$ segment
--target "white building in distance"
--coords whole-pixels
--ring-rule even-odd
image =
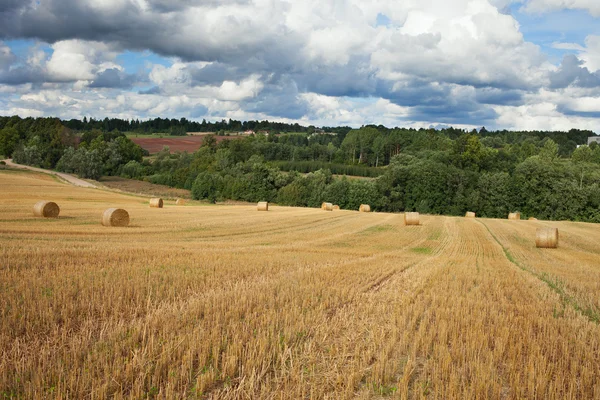
[[[593,142],[595,142],[599,144],[600,146],[600,136],[595,136],[593,137],[588,137],[588,145],[589,145]]]

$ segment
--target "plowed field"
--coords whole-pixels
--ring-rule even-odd
[[[178,152],[176,151],[192,153],[198,150],[202,145],[204,138],[203,136],[182,136],[184,137],[152,138],[142,138],[130,137],[130,139],[151,154],[155,154],[162,150],[164,146],[168,146],[171,153]],[[226,140],[241,138],[237,136],[215,136],[217,143]]]
[[[162,209],[149,209],[147,199],[93,189],[70,187],[42,174],[0,170],[0,391],[5,397],[26,398],[302,398],[575,399],[600,398],[600,225],[567,222],[519,221],[421,216],[422,226],[404,226],[402,214],[366,213],[272,206],[266,213],[249,206],[167,205]],[[110,228],[99,225],[101,213],[110,206],[128,209],[132,224],[126,228]],[[544,226],[558,227],[562,238],[558,249],[535,249],[535,228]],[[55,200],[62,208],[59,219],[37,219],[32,216],[32,205],[39,199]]]

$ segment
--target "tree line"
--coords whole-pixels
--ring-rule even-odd
[[[317,129],[313,126],[303,126],[296,123],[292,124],[270,121],[240,121],[232,119],[211,122],[204,119],[200,122],[189,120],[185,118],[176,119],[156,118],[147,120],[110,118],[98,119],[84,117],[83,119],[73,119],[62,121],[66,127],[73,130],[82,131],[96,129],[106,131],[114,131],[144,133],[148,134],[157,133],[179,136],[185,135],[189,132],[217,132],[223,134],[233,132],[250,131],[279,132],[297,132],[312,133]],[[341,128],[337,127],[328,130],[338,130]],[[351,130],[349,127],[341,129]]]
[[[76,132],[68,128],[58,118],[27,118],[23,119],[16,117],[0,117],[0,155],[11,157],[18,163],[66,172],[75,173],[84,178],[98,179],[103,175],[119,175],[121,167],[131,161],[142,162],[145,151],[127,138],[122,132],[116,131],[109,132],[96,129],[83,132]]]
[[[97,129],[78,131],[53,118],[26,119],[0,117],[0,153],[11,155],[19,162],[76,173],[86,177],[96,178],[103,174],[117,175],[191,190],[193,197],[214,202],[227,199],[255,202],[265,200],[285,205],[317,207],[325,200],[338,204],[343,208],[356,209],[360,203],[369,203],[375,211],[405,211],[462,216],[467,211],[475,211],[479,216],[504,218],[509,211],[520,211],[525,217],[532,216],[542,219],[563,219],[600,222],[600,145],[585,145],[594,132],[578,130],[563,132],[468,131],[451,128],[441,130],[389,128],[371,125],[359,129],[331,128],[307,132],[258,134],[237,140],[217,142],[213,136],[207,136],[202,147],[194,154],[172,153],[165,149],[151,158],[143,158],[143,152],[120,132]],[[364,178],[340,176],[358,175]]]

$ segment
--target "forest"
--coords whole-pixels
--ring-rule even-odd
[[[106,130],[101,127],[79,130],[70,123],[51,118],[23,119],[16,117],[0,117],[0,154],[13,157],[17,162],[61,170],[96,179],[102,175],[117,175],[191,190],[193,197],[214,202],[228,199],[253,202],[265,200],[283,205],[317,207],[324,201],[333,202],[346,209],[357,209],[361,203],[369,203],[374,211],[415,211],[434,214],[459,215],[472,210],[482,217],[505,218],[509,211],[520,211],[525,218],[531,216],[541,219],[600,222],[600,145],[586,145],[588,136],[596,136],[593,132],[573,129],[567,132],[530,132],[447,129],[408,129],[369,125],[359,129],[306,127],[294,132],[272,129],[239,139],[219,142],[210,134],[196,153],[170,153],[168,148],[149,158],[119,130]]]

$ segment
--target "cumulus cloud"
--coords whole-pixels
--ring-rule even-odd
[[[564,57],[560,67],[556,72],[550,76],[551,88],[563,88],[572,85],[583,87],[600,87],[600,73],[591,73],[586,67],[582,67],[583,61],[579,60],[575,55],[569,54]]]
[[[46,49],[31,48],[27,57],[20,59],[0,41],[0,85],[21,85],[19,98],[3,104],[2,108],[41,109],[48,114],[82,116],[90,110],[112,116],[169,116],[261,118],[357,125],[387,121],[392,125],[424,126],[441,123],[459,126],[492,126],[510,122],[510,116],[554,104],[554,113],[573,109],[533,94],[546,90],[557,91],[573,87],[594,89],[600,64],[600,37],[589,36],[584,46],[557,42],[554,47],[577,52],[577,56],[567,56],[558,67],[551,65],[539,46],[526,41],[508,7],[521,2],[527,11],[536,12],[544,7],[583,8],[594,14],[597,6],[584,0],[428,0],[314,0],[296,1],[270,0],[5,0],[0,7],[0,40],[27,39],[48,44]],[[148,51],[168,62],[146,66],[133,75],[118,57],[126,50],[132,52]]]
[[[530,12],[543,13],[551,11],[566,9],[576,9],[585,10],[595,17],[600,17],[600,3],[595,0],[528,0],[524,7],[523,7],[525,11]]]

